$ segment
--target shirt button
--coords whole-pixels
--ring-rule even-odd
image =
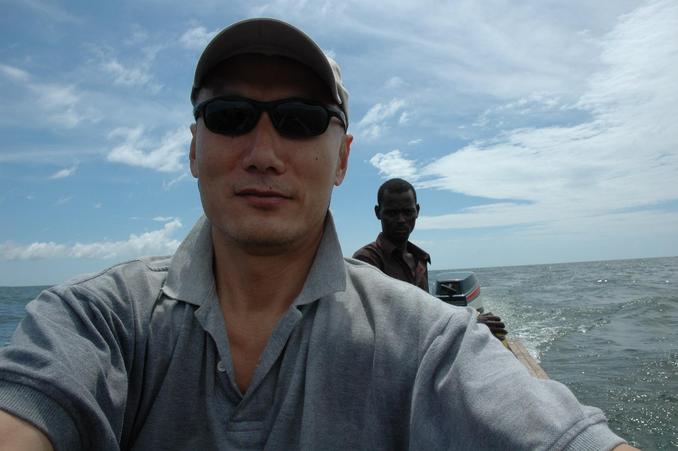
[[[224,362],[220,360],[217,365],[217,370],[220,372],[225,372],[226,370],[226,366]]]

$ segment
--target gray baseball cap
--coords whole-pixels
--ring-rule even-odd
[[[207,74],[216,66],[223,61],[234,56],[244,54],[261,54],[273,56],[283,56],[294,60],[308,67],[315,72],[328,87],[332,97],[345,114],[348,122],[348,92],[343,85],[339,66],[333,59],[326,55],[318,45],[302,31],[287,23],[276,19],[266,18],[255,18],[241,21],[224,28],[212,39],[202,53],[197,64],[191,95],[191,102],[195,104],[198,92]]]

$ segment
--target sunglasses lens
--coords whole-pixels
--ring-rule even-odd
[[[326,131],[330,120],[330,113],[324,106],[293,99],[269,102],[260,102],[242,98],[216,98],[205,103],[204,106],[200,106],[206,127],[214,133],[234,136],[246,134],[254,128],[259,120],[262,111],[267,111],[273,125],[280,134],[292,138],[304,138],[322,135]]]
[[[218,99],[211,102],[206,105],[203,112],[205,124],[210,131],[221,134],[230,135],[240,135],[249,132],[256,124],[260,114],[258,110],[247,101],[235,100],[226,100]]]
[[[318,105],[307,104],[302,102],[290,101],[278,105],[270,112],[272,121],[278,131],[285,136],[302,138],[305,137],[317,136],[323,134],[327,128],[329,123],[329,115],[323,107]]]

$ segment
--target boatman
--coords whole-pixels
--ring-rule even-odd
[[[414,229],[420,209],[414,187],[408,182],[399,178],[393,178],[383,183],[378,190],[377,197],[377,203],[374,208],[375,215],[381,223],[382,231],[375,241],[362,247],[354,253],[353,258],[372,264],[390,276],[414,284],[429,293],[428,274],[428,266],[431,261],[429,254],[409,241],[410,235]]]
[[[282,21],[253,18],[224,29],[207,46],[197,64],[191,96],[195,116],[189,153],[191,175],[197,178],[204,214],[172,257],[141,258],[45,291],[30,304],[9,345],[0,350],[0,448],[41,450],[268,450],[521,449],[622,449],[624,441],[611,431],[601,410],[581,405],[566,387],[554,381],[536,379],[466,310],[445,305],[415,286],[392,279],[368,264],[343,259],[329,207],[333,187],[344,181],[351,144],[348,97],[338,68],[307,35]]]
[[[383,183],[378,190],[377,197],[377,204],[374,208],[375,215],[381,223],[382,231],[377,237],[375,241],[364,246],[353,254],[353,258],[366,262],[378,268],[386,274],[397,279],[414,284],[429,293],[428,274],[428,265],[431,261],[428,253],[409,241],[410,235],[414,229],[420,209],[417,199],[415,188],[408,181],[398,178],[392,178]],[[506,337],[507,332],[501,318],[489,312],[478,315],[478,321],[488,326],[493,334],[501,340]]]

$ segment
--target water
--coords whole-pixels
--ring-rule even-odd
[[[666,258],[473,269],[480,281],[484,308],[502,317],[512,337],[520,338],[550,377],[566,384],[582,403],[601,407],[608,416],[610,427],[635,445],[645,450],[661,450],[678,449],[678,257]],[[431,271],[430,278],[435,279],[436,271]]]
[[[583,403],[600,407],[607,413],[611,428],[644,450],[661,450],[678,449],[678,257],[667,258],[474,269],[481,282],[482,299],[486,310],[500,315],[505,320],[511,337],[520,338],[550,377],[567,384]],[[7,344],[16,325],[23,315],[25,303],[46,287],[0,287],[0,346]],[[431,271],[431,278],[435,279],[436,271]]]
[[[25,313],[24,308],[26,303],[37,296],[43,290],[48,286],[30,286],[28,287],[0,287],[0,346],[7,345],[17,324],[23,317]]]

